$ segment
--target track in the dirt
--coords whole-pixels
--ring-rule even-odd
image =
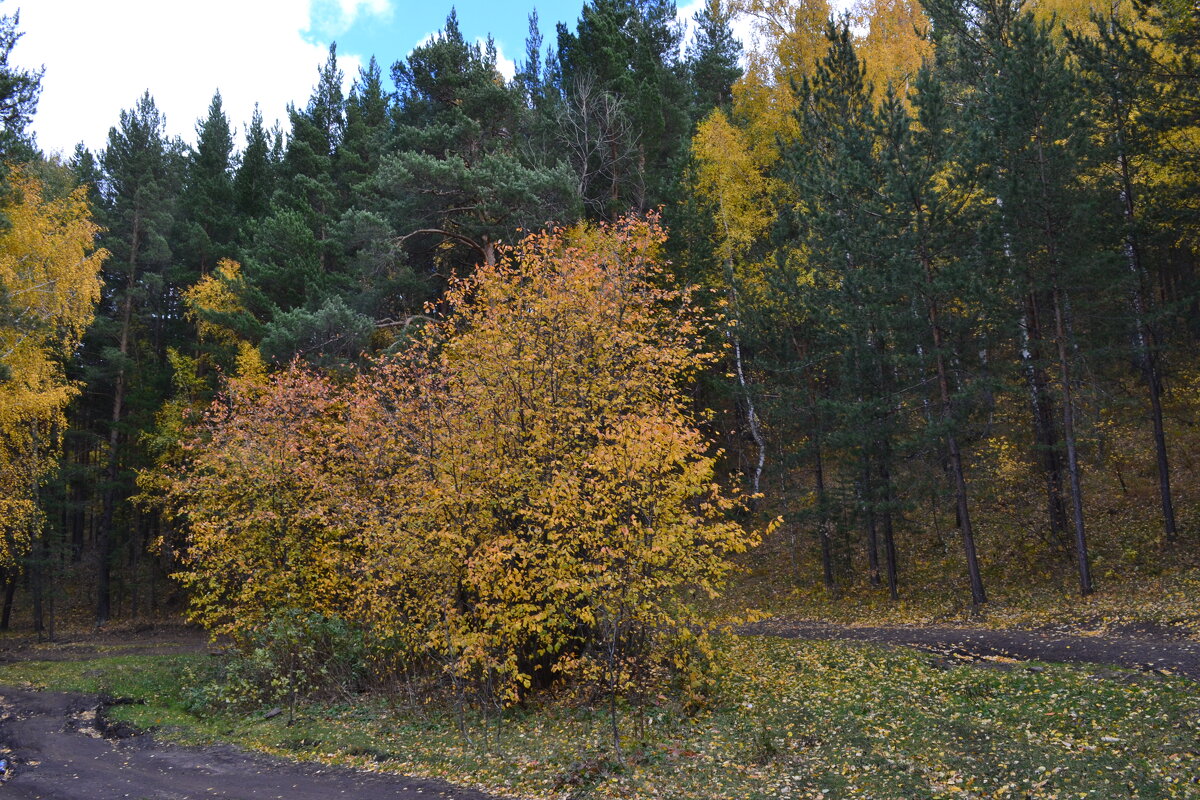
[[[188,748],[156,743],[149,734],[113,738],[96,712],[99,698],[51,692],[36,692],[0,687],[4,710],[0,724],[0,741],[12,751],[7,757],[15,762],[11,779],[0,786],[0,799],[99,800],[122,798],[162,800],[191,800],[195,798],[222,798],[226,800],[396,800],[489,800],[490,796],[440,782],[290,761],[248,753],[230,746]]]
[[[964,629],[941,627],[853,627],[814,622],[771,619],[744,626],[738,630],[744,634],[806,639],[852,641],[881,644],[910,646],[935,651],[951,650],[958,653],[1052,662],[1089,663],[1118,666],[1148,671],[1164,671],[1200,681],[1200,642],[1162,637],[1137,637],[1091,636],[1018,630]]]

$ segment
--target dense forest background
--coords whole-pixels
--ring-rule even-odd
[[[41,75],[7,65],[19,21],[9,16],[1,28],[8,237],[32,175],[48,198],[82,197],[100,230],[80,233],[106,252],[94,319],[77,338],[59,335],[60,385],[77,390],[17,414],[22,365],[4,349],[3,481],[4,628],[15,605],[41,631],[72,609],[100,623],[179,609],[180,533],[160,502],[187,433],[231,378],[275,373],[297,360],[324,375],[347,378],[378,354],[400,351],[445,308],[453,278],[497,261],[498,248],[542,227],[661,213],[670,265],[659,281],[695,285],[722,323],[710,334],[724,356],[691,388],[690,403],[715,410],[707,424],[723,446],[722,478],[758,495],[745,515],[783,521],[752,558],[781,586],[867,587],[893,598],[946,586],[977,608],[994,588],[1074,582],[1084,595],[1102,582],[1192,566],[1200,524],[1198,445],[1200,300],[1200,11],[1182,0],[1090,4],[1063,0],[864,0],[840,17],[822,0],[710,0],[686,45],[672,0],[594,0],[546,43],[532,14],[526,53],[511,82],[497,72],[495,47],[465,42],[452,10],[442,31],[385,70],[373,58],[344,92],[334,46],[304,107],[291,107],[285,128],[242,120],[242,148],[216,94],[191,146],[166,136],[162,117],[148,93],[117,114],[104,150],[47,158],[27,133]],[[24,336],[23,296],[0,282],[0,327]],[[737,15],[752,19],[756,39],[744,49],[729,27]]]

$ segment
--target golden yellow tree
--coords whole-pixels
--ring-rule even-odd
[[[933,57],[933,43],[928,39],[929,21],[918,0],[857,0],[850,11],[857,27],[866,28],[867,34],[857,43],[857,50],[867,69],[867,76],[872,86],[876,101],[880,98],[890,82],[898,96],[906,100],[921,64]]]
[[[798,134],[798,128],[794,115],[796,104],[795,86],[812,73],[827,47],[824,33],[831,9],[826,0],[807,0],[797,3],[786,0],[738,0],[731,5],[733,12],[750,17],[753,22],[754,42],[746,50],[746,68],[742,78],[733,86],[733,109],[735,119],[746,128],[750,151],[759,165],[773,163],[778,157],[776,147],[777,139],[791,140]]]
[[[742,350],[742,340],[738,328],[741,323],[743,301],[762,309],[771,305],[772,292],[763,276],[762,264],[747,260],[747,255],[766,233],[774,217],[771,208],[771,195],[779,192],[779,184],[761,173],[747,146],[745,133],[732,125],[723,111],[717,109],[701,123],[692,141],[693,166],[690,187],[701,209],[711,215],[715,254],[723,266],[723,287],[728,307],[726,336],[731,345],[735,375],[742,397],[748,428],[758,451],[752,482],[753,492],[758,492],[765,459],[765,443]]]
[[[699,427],[685,384],[715,356],[704,347],[709,324],[684,292],[667,289],[658,257],[666,235],[654,220],[624,220],[615,225],[533,234],[449,288],[446,318],[430,324],[412,350],[384,361],[345,386],[296,366],[252,388],[237,380],[187,446],[187,464],[168,484],[170,508],[189,531],[183,580],[193,590],[194,616],[215,630],[243,634],[275,615],[296,607],[350,620],[409,663],[436,663],[456,691],[489,686],[500,701],[512,701],[538,674],[583,677],[600,683],[613,700],[694,656],[701,624],[689,597],[717,591],[730,567],[727,557],[755,541],[728,514],[737,504],[714,481],[717,454]]]
[[[8,175],[8,203],[2,210],[9,226],[0,233],[0,525],[4,535],[0,550],[0,566],[11,566],[28,546],[30,536],[40,518],[37,498],[39,485],[58,461],[64,409],[77,389],[66,377],[64,365],[91,321],[100,291],[100,268],[106,253],[93,247],[98,227],[91,221],[85,191],[81,188],[63,197],[50,197],[43,184],[26,170],[16,169]]]

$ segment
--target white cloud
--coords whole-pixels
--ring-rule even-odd
[[[506,57],[499,43],[494,41],[497,53],[496,64],[496,70],[508,81],[512,81],[515,75],[516,70],[515,61]],[[476,42],[481,49],[486,47],[486,39],[483,37],[477,37]]]
[[[392,14],[390,0],[308,0],[310,8],[311,27],[313,31],[327,37],[335,38],[349,30],[361,14],[376,17],[380,21],[390,21]]]
[[[249,122],[255,102],[260,103],[266,124],[286,120],[286,104],[307,102],[328,46],[310,41],[315,35],[324,38],[332,21],[347,28],[359,14],[390,14],[389,0],[204,0],[188,3],[166,0],[26,0],[21,8],[20,29],[24,33],[10,60],[23,67],[46,65],[42,94],[33,126],[43,150],[70,153],[79,140],[95,151],[105,146],[108,129],[117,123],[120,109],[130,109],[147,88],[165,115],[169,134],[194,141],[195,122],[205,114],[214,90],[221,90],[226,114],[239,131]],[[357,56],[338,59],[349,81],[361,66]],[[336,16],[321,17],[332,9]]]
[[[683,26],[682,52],[686,55],[687,51],[694,39],[697,29],[696,16],[707,6],[707,0],[693,0],[685,5],[677,6],[677,19]],[[753,20],[749,15],[739,14],[733,18],[730,25],[733,35],[743,46],[743,50],[749,50],[752,44],[753,28]]]

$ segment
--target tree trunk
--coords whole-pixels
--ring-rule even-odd
[[[16,573],[8,570],[3,570],[4,582],[4,593],[3,608],[0,612],[0,631],[6,631],[10,630],[11,614],[13,608],[17,579]]]
[[[1169,463],[1165,440],[1161,402],[1162,382],[1157,356],[1157,336],[1147,320],[1147,306],[1144,267],[1142,263],[1140,244],[1137,237],[1137,219],[1132,176],[1125,144],[1124,116],[1119,99],[1114,98],[1114,115],[1116,127],[1119,172],[1121,180],[1122,210],[1126,226],[1124,249],[1132,280],[1131,302],[1133,307],[1139,361],[1144,374],[1149,393],[1160,497],[1166,543],[1172,544],[1178,536],[1170,480]]]
[[[1067,520],[1064,500],[1063,471],[1054,421],[1053,399],[1049,391],[1049,380],[1041,364],[1043,340],[1038,301],[1033,291],[1026,293],[1025,303],[1026,307],[1022,328],[1023,344],[1021,353],[1029,396],[1033,422],[1036,455],[1044,477],[1050,530],[1050,540],[1069,557],[1065,543],[1067,539]]]
[[[726,257],[725,264],[728,290],[733,316],[730,326],[726,330],[733,347],[735,362],[735,372],[746,409],[747,424],[756,448],[756,458],[752,484],[752,490],[755,495],[759,494],[762,473],[765,461],[765,444],[751,391],[745,374],[740,337],[735,330],[740,321],[740,304],[732,258]],[[728,236],[728,223],[725,230]]]
[[[97,550],[97,587],[96,624],[101,627],[109,620],[111,609],[110,585],[111,573],[112,529],[114,520],[116,484],[119,471],[118,445],[119,441],[119,427],[123,417],[123,406],[126,389],[126,377],[124,361],[129,351],[133,306],[133,291],[136,285],[137,273],[137,254],[140,241],[140,214],[136,211],[133,222],[126,293],[122,306],[122,323],[119,342],[119,350],[122,360],[117,372],[114,389],[106,473],[107,484],[104,491],[102,516],[96,538]]]
[[[875,500],[871,475],[871,467],[869,459],[865,459],[862,483],[862,505],[865,519],[868,565],[868,576],[870,584],[874,586],[880,585],[881,581],[878,546],[878,539],[877,522],[875,512]]]
[[[817,500],[819,519],[818,532],[821,548],[823,578],[826,589],[832,595],[836,595],[836,584],[833,564],[832,545],[824,473],[824,469],[820,443],[817,440],[814,444],[815,456],[815,474],[817,490]]]
[[[934,347],[935,361],[941,405],[942,423],[946,430],[945,440],[954,481],[958,525],[966,560],[973,605],[977,608],[987,601],[986,595],[978,565],[961,452],[951,423],[953,411],[949,382],[943,350],[944,341],[940,324],[938,303],[933,295],[933,265],[927,253],[921,253],[928,299],[928,314]]]
[[[1066,445],[1074,528],[1076,556],[1079,575],[1081,595],[1086,596],[1093,592],[1093,588],[1084,523],[1079,469],[1074,431],[1073,398],[1071,384],[1071,372],[1068,358],[1067,343],[1068,324],[1065,316],[1063,295],[1056,282],[1053,294],[1057,345],[1060,364],[1063,399],[1063,432]]]
[[[898,568],[894,534],[892,509],[894,498],[888,464],[889,453],[885,453],[880,462],[880,475],[883,491],[884,504],[881,515],[884,541],[886,577],[890,597],[893,601],[898,599]]]

